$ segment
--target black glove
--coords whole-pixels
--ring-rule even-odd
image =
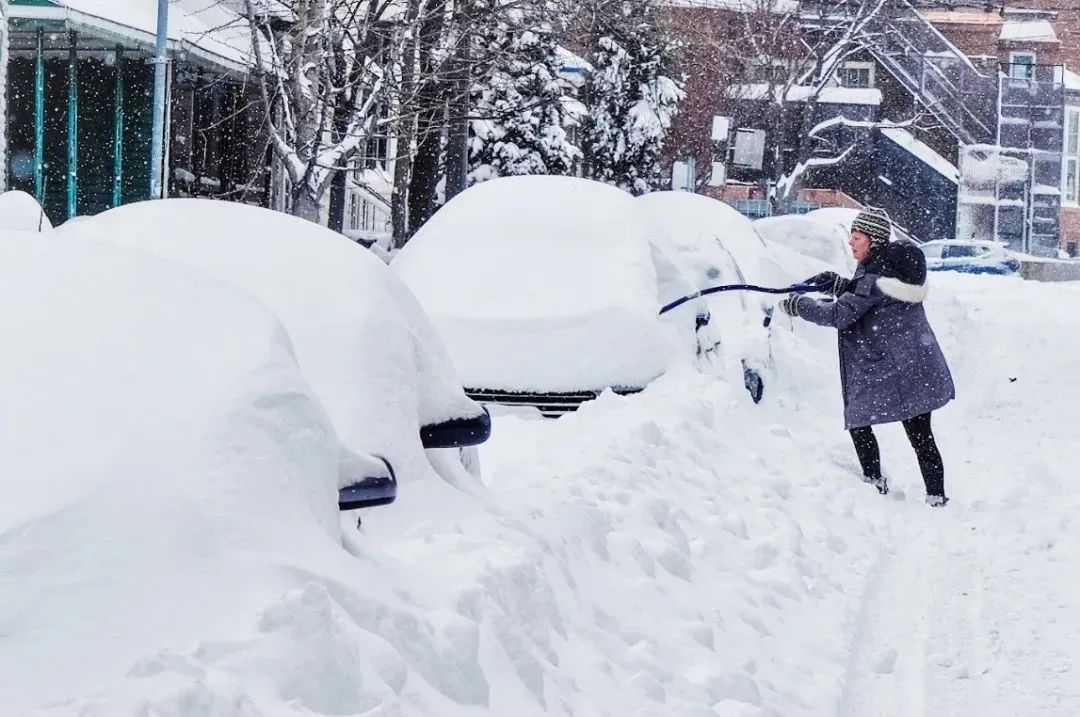
[[[840,276],[836,273],[831,271],[826,271],[815,275],[807,279],[804,283],[814,287],[817,292],[834,296],[838,296],[846,291],[850,283],[850,280]]]
[[[799,309],[798,302],[801,297],[796,294],[792,294],[781,300],[779,305],[782,311],[790,316],[795,317],[799,316]]]

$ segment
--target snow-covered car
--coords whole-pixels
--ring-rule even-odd
[[[854,217],[849,210],[824,209],[802,215],[784,215],[760,219],[753,222],[754,229],[767,241],[821,261],[828,265],[830,270],[846,275],[854,271],[856,264],[848,245],[851,221]]]
[[[22,231],[33,232],[48,231],[53,228],[50,221],[34,197],[24,192],[15,190],[0,193],[0,229],[11,231]]]
[[[191,714],[186,708],[170,708],[171,691],[150,688],[154,658],[257,622],[260,613],[329,556],[347,556],[338,516],[343,493],[361,480],[379,480],[385,499],[394,482],[386,462],[343,448],[328,415],[300,369],[283,325],[266,307],[247,293],[186,267],[144,253],[95,241],[70,242],[0,229],[0,297],[4,350],[0,352],[0,543],[0,675],[0,697],[6,714]],[[236,714],[230,705],[219,714]]]
[[[301,368],[327,410],[342,441],[354,451],[382,456],[390,461],[402,482],[418,480],[432,466],[447,479],[463,467],[461,451],[484,441],[490,433],[490,420],[484,408],[467,397],[440,339],[413,295],[376,256],[342,235],[298,218],[251,206],[207,200],[173,199],[127,205],[101,214],[71,227],[56,230],[60,237],[73,240],[89,237],[140,249],[192,267],[250,292],[278,316],[288,332]],[[474,467],[466,454],[465,467]]]
[[[543,176],[503,178],[479,184],[451,200],[418,232],[393,260],[390,266],[414,292],[443,335],[471,396],[484,402],[535,406],[548,416],[563,413],[607,389],[627,393],[642,389],[676,362],[697,363],[711,354],[718,340],[709,328],[709,303],[699,300],[660,318],[659,309],[676,294],[699,290],[709,261],[719,262],[726,277],[734,275],[720,246],[698,266],[694,251],[654,228],[653,215],[669,211],[665,205],[676,198],[653,200],[657,209],[616,188],[577,178]]]
[[[608,388],[620,392],[636,392],[667,370],[676,338],[658,318],[657,279],[649,243],[629,194],[602,184],[569,177],[533,176],[496,179],[479,184],[455,197],[436,213],[395,257],[390,266],[418,298],[444,338],[470,395],[486,403],[531,405],[550,415],[570,410]]]
[[[801,255],[766,240],[755,229],[754,223],[726,203],[688,192],[653,192],[634,200],[649,226],[649,240],[659,254],[674,263],[668,270],[661,269],[663,261],[657,256],[661,303],[665,304],[695,291],[718,285],[749,284],[778,288],[788,286],[829,267],[827,263]],[[696,300],[696,313],[708,320],[699,330],[698,342],[722,360],[737,362],[741,369],[746,387],[755,401],[761,401],[768,374],[773,370],[768,324],[776,299],[774,295],[739,291],[713,294]],[[672,311],[676,314],[689,308],[679,307]]]
[[[991,241],[969,240],[940,240],[923,243],[920,247],[927,259],[927,269],[934,271],[954,271],[977,274],[1012,274],[1020,271],[1020,261],[1010,253],[1004,245]]]

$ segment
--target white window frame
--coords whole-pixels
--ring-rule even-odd
[[[354,170],[354,175],[357,182],[362,182],[364,171],[377,169],[389,173],[390,165],[390,124],[388,120],[390,113],[389,103],[382,102],[376,107],[375,117],[371,125],[368,137],[360,145]]]
[[[694,156],[688,156],[681,160],[675,161],[672,166],[672,191],[687,191],[692,193],[696,191],[696,162]]]
[[[1066,105],[1065,112],[1062,166],[1062,204],[1069,206],[1080,206],[1080,105]],[[1073,187],[1068,186],[1069,168],[1071,164],[1073,171]],[[1070,140],[1074,141],[1070,148]]]
[[[1033,78],[1034,72],[1034,67],[1037,63],[1037,56],[1036,52],[1028,50],[1018,50],[1010,52],[1009,59],[1010,64],[1009,73],[1011,79],[1029,80]],[[1030,67],[1026,76],[1021,77],[1014,74],[1018,66],[1027,64]],[[1030,63],[1018,63],[1017,58],[1030,58]]]
[[[867,61],[844,61],[841,65],[837,72],[836,80],[839,86],[849,87],[840,80],[839,74],[846,70],[868,70],[868,84],[866,88],[876,88],[876,63]]]

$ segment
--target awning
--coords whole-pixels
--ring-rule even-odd
[[[1048,20],[1007,20],[1002,24],[999,39],[1004,42],[1045,43],[1059,43],[1053,24]]]

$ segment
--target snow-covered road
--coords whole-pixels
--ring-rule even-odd
[[[948,274],[936,276],[928,310],[956,375],[960,399],[934,417],[953,501],[944,512],[927,509],[916,462],[899,426],[883,426],[878,433],[894,493],[885,499],[859,482],[852,448],[841,427],[833,335],[805,324],[777,327],[784,360],[765,406],[751,406],[740,389],[696,374],[668,375],[639,397],[602,399],[557,423],[500,414],[492,443],[483,449],[485,522],[468,515],[424,516],[423,540],[446,543],[456,567],[435,551],[445,603],[467,603],[485,644],[501,645],[477,659],[487,690],[483,710],[495,714],[800,716],[857,717],[1080,715],[1080,521],[1080,491],[1074,478],[1080,391],[1076,357],[1080,344],[1080,287]],[[470,573],[466,598],[453,596],[466,564]],[[446,703],[428,713],[453,714]]]
[[[889,544],[869,579],[840,710],[842,716],[890,715],[896,717],[931,715],[1060,716],[1080,714],[1080,540],[1076,421],[1080,408],[1077,380],[1077,317],[1069,310],[1080,296],[1075,288],[947,276],[937,318],[957,375],[962,400],[943,414],[940,433],[948,450],[950,489],[956,499],[945,514],[903,510],[891,520]]]
[[[184,569],[196,546],[131,522],[132,534],[154,538],[154,561],[193,627],[162,639],[117,643],[110,624],[154,626],[169,620],[170,604],[146,605],[138,574],[103,568],[93,543],[70,565],[41,565],[42,549],[72,541],[52,528],[0,535],[0,585],[12,588],[3,603],[26,607],[40,594],[67,608],[31,625],[15,610],[0,619],[0,699],[13,714],[194,717],[352,715],[368,717],[603,717],[1076,717],[1080,712],[1080,489],[1076,480],[1080,402],[1080,286],[1040,284],[998,277],[934,276],[928,311],[955,374],[959,399],[934,416],[952,502],[944,511],[926,508],[917,465],[899,425],[877,432],[893,493],[883,498],[859,480],[853,449],[842,427],[834,335],[816,327],[775,320],[776,369],[762,405],[752,405],[737,376],[731,383],[689,370],[668,373],[635,397],[606,395],[557,421],[497,412],[492,440],[482,448],[483,481],[452,486],[440,481],[406,485],[397,504],[366,513],[362,533],[345,520],[345,550],[331,538],[307,540],[298,554],[245,549],[218,571]],[[104,544],[126,534],[102,522],[90,505],[77,522]],[[282,536],[305,535],[305,516],[288,514],[268,526]],[[42,667],[59,662],[79,667],[65,675]],[[222,515],[222,524],[263,518]]]

